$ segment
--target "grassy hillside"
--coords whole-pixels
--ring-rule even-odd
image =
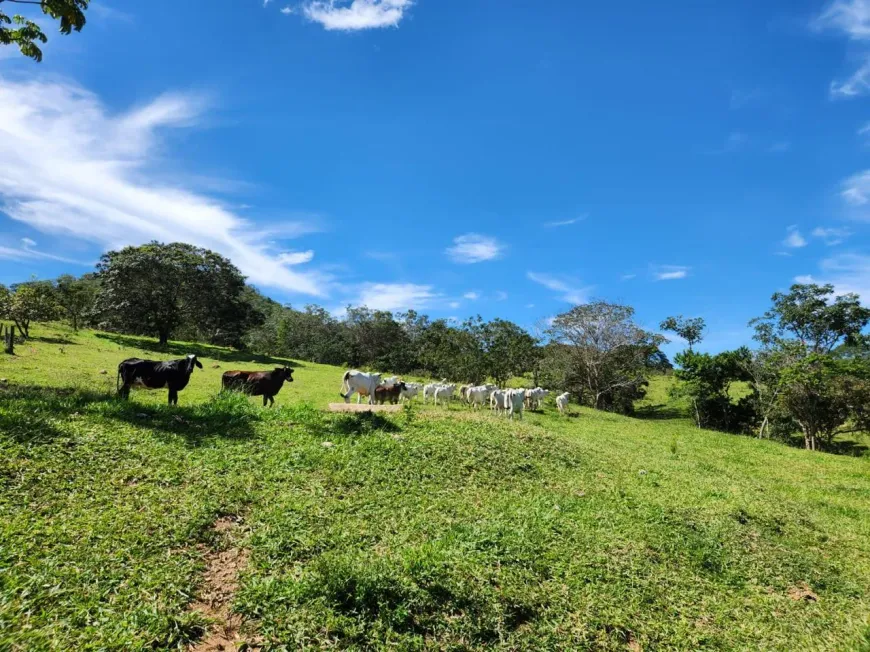
[[[231,367],[268,368],[274,361],[251,362],[235,352],[196,345],[172,345],[172,354],[201,353],[206,370],[196,372],[177,409],[165,406],[165,392],[135,392],[129,404],[113,399],[116,362],[131,356],[165,357],[149,340],[36,328],[37,339],[0,361],[0,463],[0,650],[128,650],[181,649],[215,633],[210,616],[241,630],[240,637],[269,649],[653,649],[870,650],[870,460],[809,453],[769,442],[699,431],[683,421],[629,419],[576,408],[573,418],[559,418],[551,406],[518,424],[460,409],[415,409],[391,418],[326,414],[320,409],[337,398],[340,369],[298,362],[295,382],[281,391],[276,410],[263,410],[258,399],[217,395],[220,374]]]

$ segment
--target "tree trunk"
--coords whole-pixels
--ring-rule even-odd
[[[164,331],[160,331],[159,334],[159,344],[164,346],[168,344],[169,334],[169,333]]]
[[[701,419],[697,404],[697,400],[693,398],[693,404],[695,411],[696,423],[698,428],[701,429],[702,425],[701,423]]]
[[[765,417],[760,427],[758,435],[758,438],[761,439],[764,437],[764,433],[767,427],[768,423],[768,417]]]

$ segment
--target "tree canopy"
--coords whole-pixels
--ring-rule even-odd
[[[59,30],[61,34],[67,35],[74,31],[81,31],[86,22],[84,11],[88,8],[90,0],[0,0],[0,45],[6,46],[13,45],[17,46],[23,55],[41,63],[43,56],[42,51],[38,44],[47,43],[47,37],[39,24],[20,15],[8,15],[4,10],[5,4],[30,5],[37,5],[46,16],[59,21]]]

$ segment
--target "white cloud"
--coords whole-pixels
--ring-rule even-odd
[[[284,14],[285,15],[290,15],[295,13],[296,12],[295,8],[292,7],[288,5],[280,9],[280,13]]]
[[[833,246],[841,243],[851,235],[851,231],[849,229],[832,227],[828,228],[816,227],[811,234],[814,238],[822,239],[827,246]]]
[[[88,262],[80,261],[35,250],[25,244],[22,248],[7,247],[0,245],[0,260],[10,260],[22,262],[45,260],[49,260],[84,266],[94,266],[94,261]]]
[[[259,229],[213,197],[163,180],[164,163],[156,153],[161,128],[191,126],[201,121],[202,98],[167,94],[126,114],[111,114],[95,95],[71,83],[38,81],[14,82],[3,80],[0,86],[0,207],[7,215],[43,232],[71,236],[110,248],[156,240],[167,242],[182,241],[216,250],[229,257],[254,284],[315,296],[325,296],[328,278],[316,272],[298,272],[283,264],[266,240],[277,228]],[[299,232],[299,225],[279,224],[276,231]]]
[[[547,274],[539,273],[530,271],[526,273],[529,279],[555,292],[559,293],[561,301],[574,304],[586,304],[589,300],[589,293],[592,289],[588,287],[582,287],[575,283],[570,279]]]
[[[263,0],[263,7],[265,8],[271,1],[272,0]]]
[[[841,197],[845,200],[846,203],[854,207],[863,207],[870,203],[870,170],[865,170],[845,180],[842,185]]]
[[[782,242],[782,245],[789,248],[800,248],[804,247],[808,244],[806,240],[795,225],[792,225],[787,228],[787,234],[785,238]]]
[[[24,248],[32,248],[37,246],[36,242],[30,238],[25,237],[21,239],[21,243]]]
[[[823,12],[813,21],[812,26],[818,30],[830,29],[842,32],[853,40],[870,40],[870,0],[836,0],[829,4]]]
[[[388,27],[397,27],[412,4],[412,0],[353,0],[349,2],[345,0],[312,0],[303,6],[303,12],[308,19],[318,23],[328,30],[352,31]]]
[[[527,310],[528,309],[532,309],[535,308],[535,304],[534,303],[530,303],[526,305]]]
[[[627,273],[629,274],[624,274],[621,276],[621,280],[631,280],[635,278],[637,274],[631,273]]]
[[[451,309],[455,309],[459,308],[461,304],[460,303],[459,301],[453,301],[448,304]]]
[[[870,89],[870,57],[864,61],[864,62],[849,78],[843,81],[832,81],[830,87],[830,94],[833,99],[841,99],[854,97],[866,94]]]
[[[478,294],[480,293],[473,291],[469,291],[471,292],[466,292],[463,296],[465,299],[473,301],[478,299],[480,295]]]
[[[373,310],[385,310],[389,311],[426,308],[431,302],[440,296],[434,292],[432,286],[425,285],[394,283],[368,283],[363,285],[357,299],[349,303],[353,305],[366,306]]]
[[[587,215],[584,214],[575,218],[558,221],[552,221],[544,223],[544,227],[549,228],[554,228],[572,225],[577,223],[586,219]]]
[[[470,233],[454,238],[454,246],[448,248],[445,252],[452,261],[459,264],[472,264],[495,259],[501,256],[503,252],[503,246],[493,237]]]
[[[495,297],[497,301],[504,301],[508,299],[508,293],[504,291],[498,291],[495,293]]]
[[[309,263],[314,257],[314,250],[306,250],[308,251],[294,252],[286,252],[278,255],[277,259],[282,264],[290,266],[299,265]]]
[[[867,122],[869,123],[865,123],[858,131],[857,134],[865,136],[870,135],[870,122]]]
[[[837,295],[852,293],[858,294],[864,304],[870,303],[870,256],[857,254],[845,254],[822,260],[820,264],[821,274],[818,278],[811,275],[796,276],[795,281],[799,283],[829,283],[834,286]]]
[[[653,267],[653,275],[655,279],[659,281],[670,280],[677,280],[686,278],[690,270],[690,267],[673,265],[659,265]]]

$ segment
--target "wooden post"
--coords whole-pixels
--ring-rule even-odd
[[[14,332],[14,326],[5,326],[0,323],[0,334],[4,342],[4,352],[11,355],[14,354],[14,341],[15,337]]]

